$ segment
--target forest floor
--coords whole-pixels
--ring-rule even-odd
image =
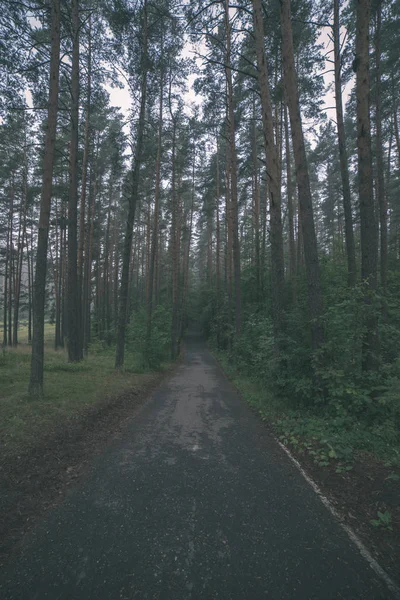
[[[0,563],[41,514],[62,496],[70,483],[74,481],[88,460],[142,403],[150,391],[169,370],[170,365],[164,365],[160,372],[140,372],[141,368],[135,356],[127,354],[125,371],[116,372],[114,368],[114,352],[99,345],[92,347],[89,355],[80,364],[68,364],[66,350],[53,350],[54,326],[45,325],[45,350],[44,397],[39,400],[30,400],[27,393],[29,377],[31,348],[27,343],[27,332],[23,327],[20,332],[20,345],[16,348],[4,349],[0,359]]]
[[[301,427],[301,421],[294,427],[293,422],[297,419],[285,411],[285,404],[261,384],[236,372],[222,352],[214,354],[230,380],[261,418],[267,428],[290,452],[335,508],[343,521],[356,533],[377,560],[395,580],[400,581],[400,467],[396,450],[394,448],[395,461],[389,460],[390,451],[386,451],[378,456],[371,451],[362,450],[348,440],[352,453],[345,460],[338,450],[339,458],[333,447],[323,437],[329,438],[329,420],[325,420],[318,431],[317,419],[310,417],[308,425]]]

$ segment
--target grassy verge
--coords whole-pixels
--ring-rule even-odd
[[[0,357],[0,437],[3,454],[16,454],[37,441],[67,419],[79,418],[79,415],[89,408],[106,401],[107,398],[115,397],[130,389],[141,390],[159,375],[153,372],[142,372],[138,356],[128,352],[126,358],[126,369],[120,373],[114,370],[114,349],[93,345],[88,356],[79,364],[69,364],[65,350],[55,351],[52,347],[54,336],[54,327],[46,324],[45,340],[44,397],[39,400],[31,400],[27,394],[30,367],[31,349],[27,342],[27,328],[21,328],[19,338],[21,342],[17,348],[4,349]]]
[[[320,467],[335,466],[337,473],[351,470],[354,459],[360,455],[371,456],[388,468],[396,468],[400,466],[400,451],[399,436],[392,423],[386,423],[378,426],[359,421],[354,416],[346,415],[335,416],[325,415],[322,410],[302,408],[294,410],[287,398],[280,397],[259,381],[251,378],[239,371],[236,365],[229,363],[226,354],[219,352],[213,353],[231,380],[246,400],[260,415],[263,420],[269,422],[283,443],[294,448],[299,452],[311,456],[315,464]]]

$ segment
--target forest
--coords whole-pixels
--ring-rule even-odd
[[[355,452],[367,452],[393,468],[400,463],[400,4],[398,0],[193,0],[0,0],[0,302],[2,347],[0,403],[14,393],[1,426],[20,427],[18,411],[27,404],[31,416],[42,397],[51,405],[51,389],[45,386],[54,369],[78,378],[90,364],[95,377],[102,362],[119,375],[156,371],[179,358],[187,328],[199,327],[218,361],[262,416],[273,423],[283,441],[311,452],[320,467],[334,460],[337,470],[351,469]]]

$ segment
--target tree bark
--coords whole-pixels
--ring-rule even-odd
[[[69,192],[68,209],[68,293],[67,304],[68,326],[68,356],[69,362],[79,362],[82,357],[80,328],[81,316],[80,296],[78,287],[77,260],[77,217],[78,195],[78,138],[79,116],[79,0],[72,0],[71,6],[72,14],[72,33],[73,37],[72,54],[71,97],[71,122]]]
[[[377,288],[378,238],[378,227],[374,207],[370,117],[370,85],[369,62],[369,35],[371,4],[371,0],[357,0],[356,43],[356,54],[353,66],[356,72],[357,128],[358,163],[361,245],[361,278],[364,286],[365,294],[364,298],[366,307],[365,330],[362,347],[362,364],[363,370],[368,371],[377,369],[379,352],[378,343],[377,319],[372,306],[372,297]]]
[[[241,276],[240,253],[238,226],[238,199],[237,176],[237,157],[235,135],[235,123],[232,72],[231,61],[231,27],[229,11],[230,5],[229,0],[224,0],[225,14],[226,48],[226,65],[225,69],[227,85],[227,102],[229,130],[230,160],[230,207],[232,223],[232,239],[233,261],[234,286],[235,296],[235,332],[237,337],[241,335],[242,323],[241,296]]]
[[[79,294],[83,296],[84,261],[88,257],[84,257],[85,235],[85,217],[87,189],[88,170],[91,134],[90,127],[91,101],[92,73],[91,74],[92,66],[92,15],[90,12],[88,24],[89,29],[88,34],[87,83],[86,111],[85,118],[84,141],[84,149],[82,165],[82,176],[80,202],[79,225],[79,237],[77,261],[77,270],[78,272],[77,279]],[[80,330],[80,351],[82,352],[84,343],[83,338],[83,328],[81,323]],[[82,303],[80,314],[84,319],[84,311],[85,309]],[[91,217],[88,215],[88,219]]]
[[[376,141],[377,195],[379,210],[380,232],[380,277],[383,295],[385,296],[387,292],[387,277],[388,245],[387,203],[384,180],[384,166],[383,151],[382,128],[381,85],[381,33],[382,11],[382,0],[378,0],[376,18],[375,41],[375,70],[376,78],[375,82],[376,122]],[[385,314],[387,309],[384,309]]]
[[[271,252],[272,300],[275,346],[279,351],[279,337],[282,332],[283,321],[284,275],[284,263],[281,206],[281,175],[279,149],[278,145],[275,141],[273,122],[273,113],[268,78],[268,69],[264,46],[264,30],[261,0],[253,0],[253,16],[258,72],[258,77],[261,99],[264,146],[268,176],[268,184],[270,204],[270,230]],[[276,128],[278,137],[278,123]]]
[[[306,265],[312,338],[312,346],[314,351],[321,347],[324,342],[324,330],[321,320],[323,309],[323,303],[318,253],[309,176],[302,124],[294,56],[292,27],[291,23],[290,0],[282,0],[281,7],[282,44],[284,75],[284,80],[288,103],[293,147],[296,169],[296,177],[298,189],[299,208],[303,238],[304,253]]]
[[[356,262],[355,247],[351,201],[351,194],[345,133],[343,111],[341,71],[340,34],[340,15],[339,8],[340,0],[334,0],[334,21],[333,28],[334,50],[335,88],[335,98],[336,116],[340,165],[342,184],[343,202],[345,225],[345,232],[346,248],[348,271],[348,286],[354,287],[356,280]]]
[[[178,203],[176,187],[176,131],[177,127],[176,118],[172,117],[172,110],[171,115],[173,122],[172,147],[172,173],[171,192],[172,210],[171,233],[171,252],[172,274],[172,309],[171,332],[171,359],[175,360],[179,353],[179,333],[178,329],[179,325],[179,254],[178,231]]]
[[[288,217],[289,243],[289,273],[291,289],[292,302],[294,305],[297,301],[297,283],[296,279],[297,275],[296,256],[296,248],[294,226],[294,194],[292,178],[292,169],[290,149],[289,129],[287,105],[285,102],[284,113],[285,145],[286,170],[287,188]]]
[[[163,120],[164,74],[163,68],[161,68],[160,83],[159,112],[158,140],[157,145],[156,170],[155,177],[154,207],[153,232],[152,233],[150,259],[149,263],[148,280],[147,315],[147,351],[149,352],[150,348],[153,305],[153,294],[155,266],[158,242],[159,224],[160,200],[161,168],[162,146]]]
[[[137,135],[136,150],[132,172],[132,190],[130,195],[122,261],[122,269],[120,289],[120,299],[115,367],[122,368],[124,361],[128,297],[129,277],[129,269],[135,212],[139,185],[139,173],[142,160],[144,136],[145,114],[147,91],[147,72],[148,68],[147,59],[148,33],[147,28],[147,0],[145,0],[144,5],[143,40],[142,65],[141,98],[141,102]]]
[[[51,7],[51,46],[48,118],[43,161],[43,176],[40,213],[34,288],[34,310],[33,321],[34,329],[32,345],[32,356],[29,390],[30,396],[41,396],[43,392],[44,331],[44,316],[47,258],[48,237],[51,201],[54,158],[54,151],[56,135],[58,104],[59,79],[60,39],[60,0],[52,0]]]

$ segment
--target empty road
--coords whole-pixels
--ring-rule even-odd
[[[52,510],[27,539],[20,554],[0,574],[0,597],[4,600],[126,600],[130,599],[317,600],[385,600],[393,597],[286,455],[230,384],[200,339],[194,336],[187,340],[184,360],[170,378],[162,384],[120,434],[108,444],[60,505]]]

